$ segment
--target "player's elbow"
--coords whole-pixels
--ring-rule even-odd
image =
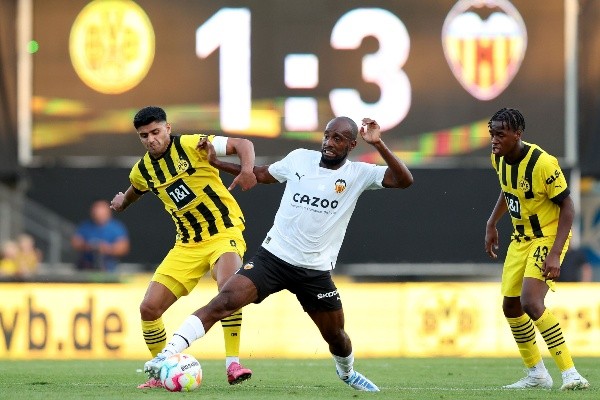
[[[409,173],[401,179],[399,187],[400,188],[404,189],[409,187],[414,183],[414,179],[412,175],[412,174]]]
[[[234,153],[239,155],[242,154],[253,153],[254,151],[254,147],[253,143],[249,140],[244,138],[231,138],[228,140],[232,140],[232,144],[234,149]]]
[[[386,188],[392,188],[405,189],[409,187],[413,184],[414,180],[412,174],[407,174],[395,179],[385,180],[384,179],[383,186]]]

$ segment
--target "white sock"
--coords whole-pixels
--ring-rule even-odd
[[[334,360],[336,364],[336,369],[341,379],[344,380],[348,379],[352,374],[354,372],[353,368],[354,358],[353,352],[351,352],[349,356],[345,357],[337,356],[332,354]]]
[[[194,315],[190,315],[173,335],[169,342],[162,351],[161,353],[166,354],[168,356],[179,353],[186,349],[191,345],[193,341],[197,340],[205,335],[205,330],[200,319]]]
[[[547,370],[542,359],[540,361],[533,366],[534,367],[529,368],[530,373],[533,375],[543,375],[547,373]]]
[[[239,362],[239,357],[228,356],[227,358],[226,356],[226,369],[234,362],[240,363]]]

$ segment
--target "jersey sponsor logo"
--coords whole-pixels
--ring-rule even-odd
[[[176,205],[178,209],[180,209],[188,204],[196,198],[196,194],[192,190],[182,179],[177,179],[175,182],[166,188],[166,192]]]
[[[297,171],[295,174],[298,178],[299,182],[303,176],[306,176],[304,175],[300,175]]]
[[[561,173],[559,170],[555,170],[554,175],[547,178],[545,182],[549,185],[553,183],[554,181],[560,177]]]
[[[325,298],[337,297],[338,295],[338,291],[336,288],[336,290],[329,292],[325,293],[321,293],[317,294],[317,299],[320,299],[318,300]],[[339,297],[338,298],[339,300]]]
[[[294,202],[308,205],[319,208],[328,208],[335,209],[338,205],[338,201],[335,200],[331,201],[328,199],[315,196],[311,196],[305,195],[299,193],[295,193],[292,198]]]
[[[510,193],[504,192],[504,194],[509,212],[511,216],[512,217],[516,219],[521,219],[521,210],[520,203],[518,197]]]
[[[337,179],[335,183],[335,192],[339,194],[343,192],[346,188],[347,185],[345,180],[341,179]]]

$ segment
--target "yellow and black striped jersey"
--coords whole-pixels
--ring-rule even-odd
[[[552,156],[534,144],[524,142],[526,155],[521,161],[513,165],[508,164],[504,158],[493,154],[491,155],[492,163],[497,173],[499,180],[513,224],[513,239],[520,240],[528,240],[540,237],[555,236],[557,232],[559,215],[559,205],[570,193],[565,177],[556,158]]]
[[[242,212],[237,202],[222,182],[218,170],[209,164],[204,150],[198,151],[196,146],[201,137],[206,137],[212,142],[215,135],[193,135],[171,136],[171,141],[167,150],[159,159],[154,159],[147,152],[132,169],[129,176],[133,189],[139,194],[151,191],[158,196],[175,223],[177,234],[176,240],[182,243],[196,243],[210,238],[215,235],[235,226],[242,230],[244,229],[244,220]]]

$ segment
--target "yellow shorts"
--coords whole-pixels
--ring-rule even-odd
[[[501,291],[502,295],[506,297],[519,297],[521,294],[524,277],[539,279],[546,282],[551,290],[555,291],[555,282],[542,276],[542,269],[543,263],[555,240],[555,236],[539,238],[528,241],[522,240],[519,242],[513,239],[509,246],[503,268]],[[569,244],[569,238],[566,242],[560,257],[561,264]]]
[[[163,260],[154,273],[152,280],[164,285],[178,298],[189,294],[197,284],[200,278],[212,269],[217,260],[225,253],[234,252],[242,259],[246,250],[246,244],[241,231],[236,228],[231,228],[206,241],[192,244],[176,243]]]

